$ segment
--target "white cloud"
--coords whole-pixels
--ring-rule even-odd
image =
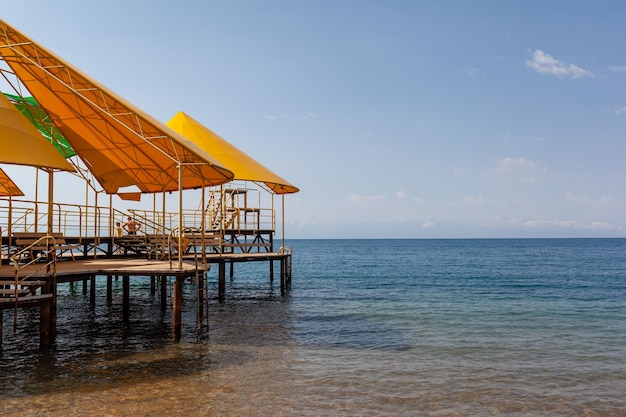
[[[468,196],[463,199],[463,204],[466,205],[478,205],[484,203],[484,198],[482,194],[477,195],[469,196]]]
[[[610,66],[609,69],[610,71],[615,72],[626,72],[626,66]]]
[[[611,204],[615,203],[615,197],[612,195],[606,195],[608,196],[603,196],[598,200],[598,204],[601,205],[605,206],[608,205],[613,205]]]
[[[476,68],[470,67],[466,67],[462,69],[462,74],[466,76],[470,76],[474,77],[478,76],[478,71]]]
[[[401,190],[400,190],[396,192],[396,199],[401,200],[405,199],[407,194],[406,193],[405,191]]]
[[[565,201],[573,203],[589,203],[589,196],[587,195],[582,196],[582,197],[575,194],[569,191],[565,193],[564,198]]]
[[[422,225],[422,228],[426,229],[434,227],[437,224],[431,221],[424,221]]]
[[[452,171],[453,176],[457,178],[464,178],[466,175],[466,171],[462,168],[454,168]]]
[[[615,197],[612,195],[607,195],[599,197],[597,200],[594,200],[587,195],[579,196],[569,191],[564,194],[564,200],[571,203],[588,205],[607,206],[611,205],[615,203]]]
[[[524,227],[532,228],[547,227],[568,228],[572,227],[577,223],[571,220],[528,220],[521,225]]]
[[[626,106],[625,106],[618,108],[614,110],[614,113],[617,114],[625,113],[626,111]]]
[[[538,181],[542,170],[541,166],[537,163],[526,159],[524,157],[516,158],[506,157],[499,160],[495,169],[494,172],[499,175],[517,178],[525,182],[534,182]]]
[[[594,75],[589,71],[584,69],[573,64],[569,64],[565,62],[558,60],[540,50],[536,50],[532,52],[532,58],[526,60],[526,65],[529,67],[542,74],[551,74],[560,77],[569,77],[575,79],[585,77],[591,77]]]
[[[609,222],[599,221],[592,221],[592,222],[588,224],[586,228],[592,229],[613,230],[621,230],[622,228],[623,227],[617,226]]]
[[[570,220],[529,220],[522,224],[523,227],[532,228],[551,228],[574,229],[597,230],[621,230],[622,228],[609,222],[601,221],[592,221],[587,223]]]
[[[384,196],[376,195],[365,196],[361,195],[353,195],[355,194],[348,196],[348,199],[353,203],[368,203],[381,201],[386,199]]]
[[[317,117],[315,113],[311,112],[309,112],[303,115],[290,115],[286,113],[276,114],[265,114],[265,118],[271,121],[275,121],[275,120],[288,118],[297,120],[300,119],[313,119]]]

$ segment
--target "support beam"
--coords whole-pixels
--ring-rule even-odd
[[[275,261],[271,260],[269,262],[269,268],[270,282],[273,282],[274,280],[274,262]]]
[[[185,277],[177,276],[175,280],[174,287],[173,300],[172,323],[172,334],[174,342],[179,342],[181,338],[182,320],[182,296],[183,292],[182,290],[184,278]]]
[[[49,346],[50,342],[50,321],[51,301],[46,301],[41,303],[40,308],[40,347],[45,348]]]
[[[284,257],[280,259],[280,283],[281,293],[283,293],[284,295],[285,289],[285,259]]]
[[[90,276],[90,298],[91,308],[95,308],[96,300],[96,276],[95,274]]]
[[[129,312],[130,306],[129,299],[130,299],[129,295],[130,287],[129,283],[130,279],[128,275],[123,275],[123,320],[128,322],[129,318]]]
[[[50,304],[50,334],[54,336],[57,332],[57,286],[56,275],[54,275],[46,282],[48,283],[44,286],[46,293],[52,294],[52,300]]]
[[[218,269],[218,296],[219,298],[223,298],[225,293],[225,274],[226,264],[224,260],[220,260],[218,264],[219,268]]]
[[[286,260],[287,264],[287,268],[286,275],[287,273],[286,282],[287,286],[289,287],[291,286],[292,276],[292,259],[293,259],[291,254],[288,254]]]
[[[106,293],[106,301],[109,306],[112,304],[112,276],[111,274],[107,274]]]
[[[161,305],[161,310],[165,312],[167,305],[167,285],[166,276],[161,275],[159,277],[161,285],[160,287]]]
[[[205,278],[204,280],[205,275],[203,274],[197,273],[196,276],[197,303],[197,327],[199,334],[202,329],[202,324],[204,316],[204,284]]]

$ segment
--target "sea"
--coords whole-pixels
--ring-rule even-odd
[[[268,262],[235,263],[232,276],[227,272],[225,296],[217,297],[217,268],[208,272],[208,320],[196,321],[196,285],[191,281],[184,284],[182,341],[172,342],[171,305],[161,307],[159,295],[151,295],[148,277],[131,279],[130,318],[122,319],[122,281],[114,281],[113,303],[106,304],[105,277],[98,277],[95,306],[80,284],[59,286],[57,335],[50,349],[38,349],[38,311],[20,310],[16,328],[12,310],[4,312],[3,344],[0,350],[0,416],[573,416],[626,416],[626,239],[421,239],[324,240],[287,240],[293,252],[292,284],[282,292],[277,267],[271,281]]]

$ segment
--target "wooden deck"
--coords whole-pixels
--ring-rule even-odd
[[[57,282],[64,282],[71,281],[73,278],[80,279],[84,276],[97,275],[125,275],[134,276],[169,275],[174,276],[195,274],[197,269],[195,262],[187,261],[183,262],[183,268],[179,271],[177,263],[170,267],[170,261],[164,261],[148,260],[144,258],[110,257],[103,257],[99,258],[91,259],[64,260],[56,263],[56,274]],[[34,278],[46,277],[51,275],[45,269],[39,270],[39,265],[35,264],[22,269],[20,273],[27,274],[32,273]],[[12,265],[2,265],[0,268],[0,278],[6,279],[14,277],[15,269]]]
[[[59,283],[83,281],[85,293],[90,282],[90,301],[95,304],[96,294],[96,276],[107,276],[107,302],[111,300],[112,277],[123,277],[123,308],[124,320],[128,319],[130,308],[130,281],[132,277],[150,277],[154,291],[155,283],[160,281],[162,306],[167,303],[166,278],[174,278],[174,287],[171,293],[172,313],[172,333],[174,341],[179,341],[181,337],[182,284],[185,279],[195,277],[199,294],[203,293],[207,284],[208,272],[213,264],[218,264],[218,296],[223,297],[225,293],[226,264],[230,264],[230,276],[233,277],[233,264],[239,262],[262,261],[269,262],[270,279],[273,280],[274,261],[279,261],[281,289],[284,292],[291,282],[291,253],[267,252],[254,253],[200,254],[186,254],[180,267],[177,256],[171,260],[158,260],[148,259],[144,256],[109,255],[81,258],[77,256],[75,260],[67,256],[56,262],[56,273],[46,268],[44,263],[35,263],[19,270],[20,277],[26,276],[37,283],[36,287],[42,288],[40,293],[34,292],[29,296],[14,298],[9,289],[17,287],[13,285],[16,271],[14,264],[0,264],[0,286],[7,293],[0,297],[0,345],[2,341],[2,311],[8,309],[40,307],[40,334],[42,346],[49,345],[49,336],[56,334],[56,288]],[[203,299],[199,298],[197,307],[199,312],[198,320],[202,320]],[[23,290],[25,283],[21,283],[19,289]],[[34,286],[34,282],[29,283]]]

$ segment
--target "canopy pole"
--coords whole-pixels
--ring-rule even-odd
[[[7,258],[9,257],[10,249],[12,246],[12,214],[13,210],[12,199],[11,195],[9,195],[9,201],[7,225],[8,229],[7,231],[8,243],[7,254]]]
[[[38,231],[38,220],[39,194],[39,168],[36,168],[35,187],[35,204],[34,213],[35,217],[34,226],[34,232],[37,233]]]
[[[178,209],[179,223],[178,230],[179,228],[178,249],[178,269],[182,271],[182,244],[183,210],[182,182],[182,175],[183,165],[179,163],[178,182]]]
[[[151,226],[153,229],[156,224],[158,227],[159,223],[156,220],[156,204],[157,194],[155,193],[151,196],[153,197],[152,212],[152,217]],[[153,233],[158,233],[158,229],[157,231],[153,230]]]
[[[201,214],[202,212],[201,219],[201,234],[202,256],[203,268],[206,272],[207,261],[205,244],[206,228],[206,186],[204,182],[204,177],[202,182],[201,197],[201,209],[202,207]],[[195,254],[195,248],[194,251]]]
[[[94,186],[94,209],[93,216],[94,214],[93,229],[93,233],[94,239],[98,238],[101,234],[97,232],[100,226],[100,218],[98,214],[98,199],[99,195],[97,190],[96,190]],[[97,252],[95,244],[94,247],[94,258],[97,254]]]
[[[166,233],[166,192],[164,189],[162,192],[162,210],[161,214],[162,216],[161,223],[158,225],[161,229],[161,233],[164,237],[162,238],[169,243],[169,237]],[[161,251],[161,259],[165,260],[165,248],[163,247]],[[168,253],[169,260],[171,268],[172,263],[171,253]]]
[[[281,194],[282,200],[281,215],[282,221],[281,219],[282,225],[282,245],[283,251],[284,253],[285,245],[285,209],[285,199],[284,194]]]
[[[108,235],[110,236],[114,236],[114,231],[115,217],[113,209],[113,194],[109,194],[109,216]]]
[[[162,193],[162,216],[161,223],[162,233],[166,235],[166,192],[165,189]]]
[[[53,210],[54,182],[53,171],[51,168],[48,174],[48,216],[47,235],[51,235],[53,231]]]
[[[224,184],[220,184],[220,208],[219,206],[220,214],[220,234],[219,232],[220,239],[219,248],[220,256],[224,255],[223,254],[223,241],[225,237],[225,225],[224,220],[225,212],[225,208],[224,206],[226,202],[225,191],[223,185]]]
[[[88,233],[88,226],[89,208],[88,210],[89,204],[89,180],[85,181],[85,219],[84,228],[85,226],[84,232],[86,236]],[[82,226],[80,231],[81,235],[83,233]]]

